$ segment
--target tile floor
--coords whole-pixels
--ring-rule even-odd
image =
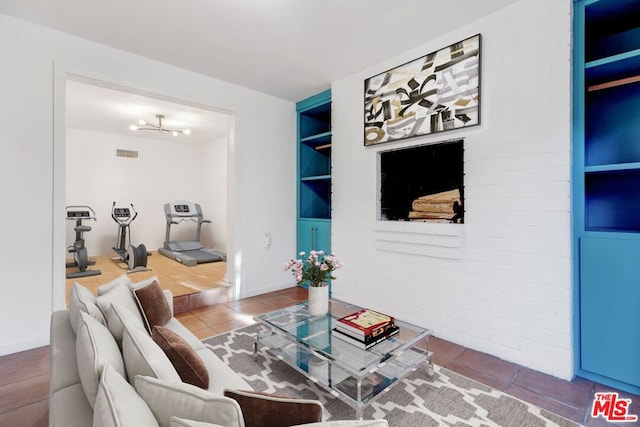
[[[570,383],[459,345],[433,336],[429,345],[434,354],[435,363],[473,379],[572,420],[590,427],[609,426],[616,425],[605,422],[602,418],[594,419],[589,416],[590,406],[595,392],[608,391],[604,386],[579,378]],[[27,427],[46,426],[48,422],[48,399],[49,359],[48,346],[0,357],[0,426],[23,426]],[[204,338],[253,323],[253,316],[261,314],[306,300],[307,291],[297,287],[240,300],[203,307],[177,314],[177,318],[199,337]],[[640,396],[621,393],[624,397],[633,399],[629,413],[640,415]],[[626,426],[640,426],[639,422],[619,424]]]

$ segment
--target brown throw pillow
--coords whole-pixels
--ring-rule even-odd
[[[190,345],[177,333],[165,327],[155,326],[152,333],[152,338],[164,352],[173,365],[177,372],[183,382],[194,385],[203,389],[208,389],[209,383],[209,376],[208,371],[204,363],[200,357]]]
[[[323,409],[322,404],[318,401],[293,398],[264,393],[224,389],[224,395],[237,401],[242,411],[246,427],[281,427],[318,422],[322,421],[322,413]]]
[[[144,319],[147,330],[150,334],[155,326],[163,326],[172,318],[171,310],[160,286],[156,280],[150,284],[138,289],[134,290],[134,295]]]

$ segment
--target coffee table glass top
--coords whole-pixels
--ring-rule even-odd
[[[367,350],[361,349],[345,340],[334,336],[332,332],[338,319],[359,310],[359,307],[336,300],[330,300],[330,314],[320,317],[313,317],[309,315],[307,303],[302,303],[256,317],[257,321],[280,331],[289,338],[293,338],[300,344],[311,348],[317,355],[331,361],[339,359],[341,365],[353,372],[363,371],[386,360],[395,353],[413,345],[430,334],[428,330],[397,320],[396,324],[400,327],[400,333],[387,339]]]
[[[361,307],[330,299],[330,313],[324,316],[314,317],[310,316],[306,302],[255,317],[256,321],[262,326],[257,333],[253,356],[256,357],[259,345],[265,346],[280,359],[321,385],[356,409],[358,417],[362,416],[363,408],[389,389],[424,362],[430,376],[433,369],[432,354],[428,349],[429,330],[397,320],[395,322],[400,328],[399,333],[379,343],[366,351],[344,338],[337,338],[332,331],[339,318],[358,311]]]

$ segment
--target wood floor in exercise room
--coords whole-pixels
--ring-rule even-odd
[[[201,264],[191,267],[187,267],[171,259],[152,251],[148,259],[147,265],[152,271],[142,271],[129,274],[130,279],[134,282],[141,281],[156,275],[162,288],[170,290],[174,296],[174,312],[179,313],[197,308],[230,301],[232,294],[231,287],[223,281],[226,270],[226,262],[217,262]],[[68,305],[70,289],[74,282],[81,284],[96,294],[98,286],[105,284],[125,273],[129,268],[115,255],[89,257],[97,262],[87,268],[93,270],[100,270],[103,274],[66,280],[66,300]],[[78,269],[71,268],[66,271],[75,271]]]

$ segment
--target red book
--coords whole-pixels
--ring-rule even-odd
[[[390,316],[368,309],[363,309],[339,319],[336,323],[336,329],[343,332],[360,339],[364,341],[367,337],[374,337],[378,335],[383,334],[386,330],[394,325],[394,318]]]

